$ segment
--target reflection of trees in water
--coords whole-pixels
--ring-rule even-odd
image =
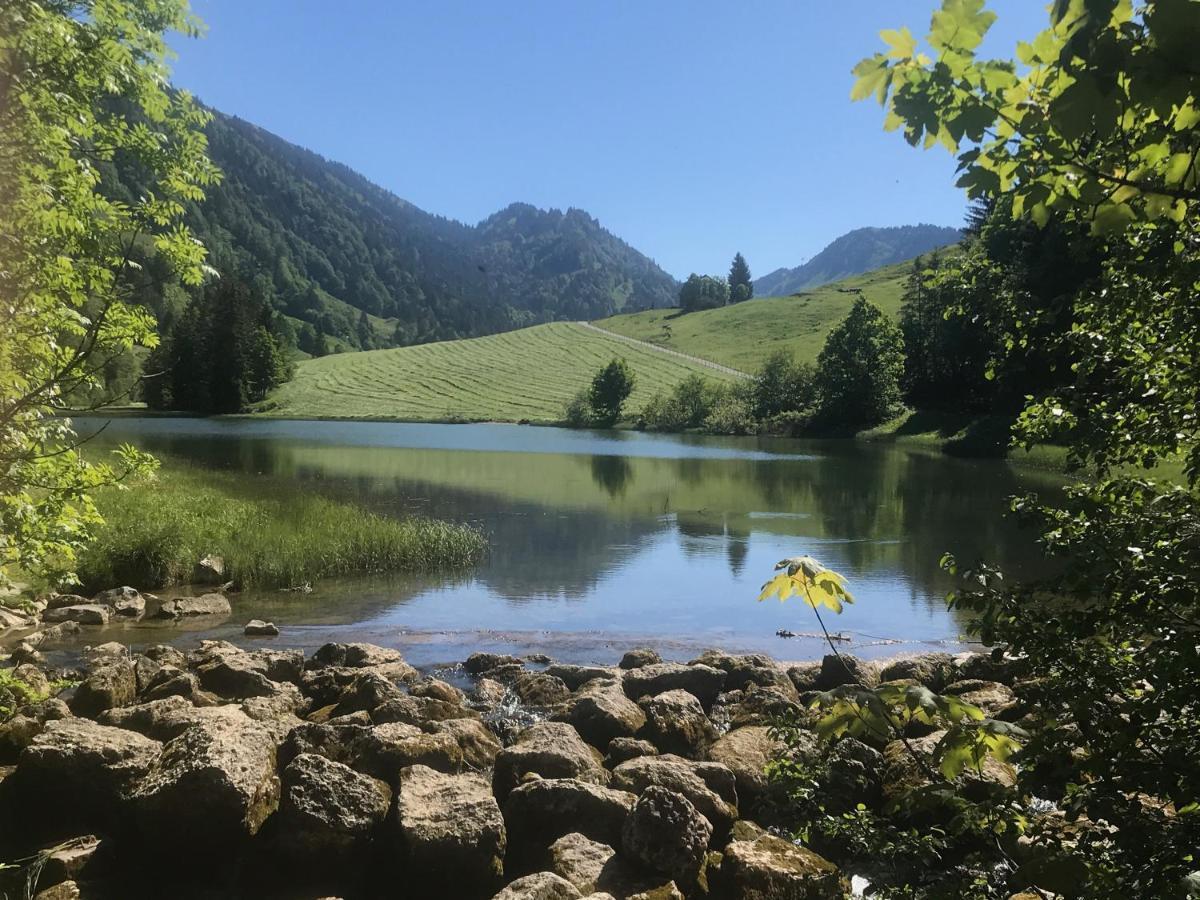
[[[592,455],[591,460],[591,469],[593,480],[612,497],[617,497],[624,493],[633,473],[632,467],[627,457],[606,455]]]

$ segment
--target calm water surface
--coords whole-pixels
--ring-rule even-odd
[[[421,514],[474,524],[490,538],[490,556],[476,571],[453,576],[356,579],[318,583],[313,594],[248,593],[234,599],[234,617],[226,623],[197,623],[188,631],[143,623],[112,636],[135,644],[216,636],[240,640],[241,625],[251,617],[270,618],[283,628],[282,645],[313,647],[327,640],[364,640],[399,647],[418,665],[459,659],[476,649],[547,653],[561,659],[610,662],[631,646],[652,643],[670,657],[687,658],[706,646],[767,652],[787,660],[821,655],[813,612],[799,603],[756,602],[757,592],[780,558],[807,552],[846,576],[858,601],[841,616],[826,616],[829,627],[848,636],[855,653],[870,656],[937,647],[957,648],[963,626],[943,604],[949,583],[937,568],[942,552],[952,551],[965,561],[984,556],[1019,571],[1037,560],[1031,537],[1000,517],[1009,495],[1024,489],[1054,490],[1055,479],[992,461],[966,461],[886,446],[850,442],[601,433],[502,425],[440,425],[253,420],[113,419],[95,444],[128,442],[201,468],[239,471],[290,490],[317,492],[393,515]],[[105,420],[76,420],[81,435],[97,430]],[[780,628],[799,633],[794,639],[776,636]]]

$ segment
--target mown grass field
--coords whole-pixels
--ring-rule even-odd
[[[377,351],[340,354],[300,362],[295,378],[273,395],[261,411],[280,417],[355,418],[424,421],[507,421],[556,422],[562,419],[567,401],[589,383],[598,369],[615,357],[623,357],[633,370],[637,384],[626,408],[637,411],[657,391],[668,391],[684,378],[697,372],[718,381],[730,381],[734,376],[572,323],[553,323],[480,338]]]
[[[804,292],[800,295],[774,298],[759,298],[718,309],[683,314],[677,309],[663,309],[615,316],[595,323],[601,328],[706,359],[752,373],[773,350],[790,349],[798,360],[814,362],[831,330],[846,316],[856,296],[843,290],[861,289],[867,298],[892,317],[898,316],[905,280],[911,271],[911,262],[905,262]]]

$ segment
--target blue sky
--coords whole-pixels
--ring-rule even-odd
[[[327,157],[340,161],[428,211],[474,223],[514,200],[556,208],[580,207],[679,278],[693,271],[724,273],[735,250],[745,254],[756,276],[804,261],[841,233],[864,225],[959,224],[966,202],[954,186],[953,159],[943,150],[917,151],[883,129],[877,104],[849,102],[852,65],[879,47],[878,30],[907,24],[922,34],[936,0],[841,0],[834,4],[803,0],[519,0],[503,3],[486,0],[193,0],[193,7],[209,26],[204,40],[176,40],[175,81],[218,109],[244,118]],[[1039,0],[992,0],[1000,18],[985,48],[1011,57],[1015,40],[1033,36],[1047,18]]]

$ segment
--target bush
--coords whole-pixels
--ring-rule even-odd
[[[611,362],[600,370],[594,378],[588,395],[591,417],[597,424],[609,428],[618,421],[625,401],[632,392],[635,381],[634,376],[624,359],[614,358]]]
[[[796,363],[791,353],[784,349],[772,353],[763,364],[755,378],[752,388],[752,411],[755,418],[767,420],[785,413],[810,412],[818,405],[817,373],[814,365],[803,363]]]
[[[669,396],[665,397],[657,393],[642,410],[641,419],[645,426],[656,430],[675,431],[702,427],[724,392],[721,387],[700,375],[694,373],[678,383]]]
[[[705,430],[716,434],[743,435],[755,433],[758,428],[758,423],[753,414],[749,391],[739,384],[719,392],[717,397],[703,423]]]
[[[591,423],[591,407],[589,397],[589,392],[585,389],[580,389],[566,405],[564,409],[564,421],[567,426],[573,428],[587,428]]]
[[[885,420],[898,408],[901,398],[900,382],[904,366],[903,339],[899,328],[878,308],[860,296],[845,319],[831,332],[819,357],[817,382],[820,394],[820,415],[827,422],[857,426],[874,425]]]

